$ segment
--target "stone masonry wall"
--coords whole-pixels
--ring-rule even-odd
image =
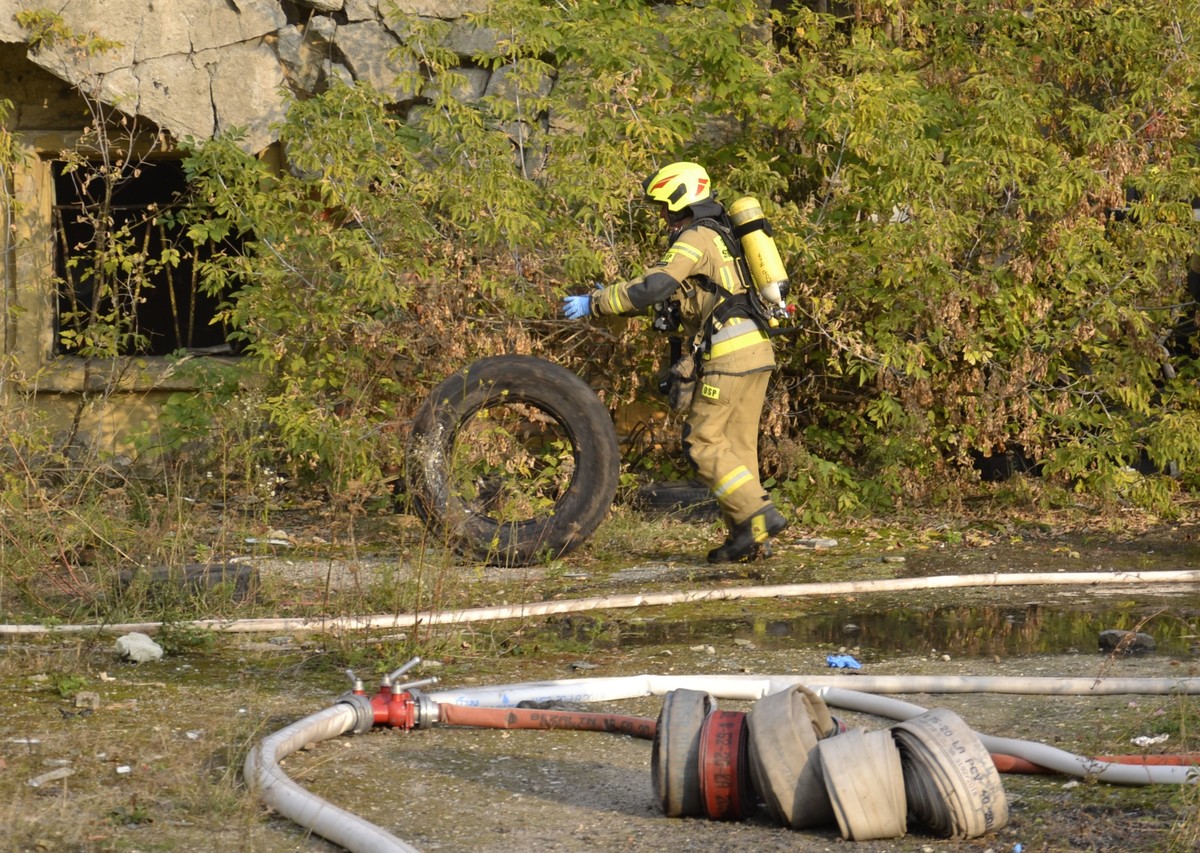
[[[54,10],[74,32],[91,33],[120,44],[117,49],[85,58],[55,46],[30,51],[27,59],[58,78],[123,111],[150,120],[177,139],[210,137],[237,127],[244,130],[244,148],[258,153],[274,142],[271,126],[282,118],[290,92],[318,92],[332,79],[367,81],[398,103],[414,100],[416,93],[396,89],[396,75],[406,69],[389,55],[403,39],[384,14],[391,10],[449,21],[450,31],[445,43],[463,58],[461,98],[476,100],[503,83],[502,76],[474,66],[470,57],[493,44],[491,36],[471,24],[465,16],[483,9],[488,0],[53,0],[5,0],[0,15],[0,46],[23,44],[27,36],[15,19],[19,11]]]

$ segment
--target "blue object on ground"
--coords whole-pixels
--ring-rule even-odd
[[[849,655],[827,655],[827,664],[831,667],[840,668],[861,669],[861,664],[853,657]]]

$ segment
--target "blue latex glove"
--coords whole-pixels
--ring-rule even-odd
[[[827,655],[827,663],[830,667],[839,668],[861,669],[861,665],[856,659],[849,655]]]
[[[580,319],[591,315],[591,295],[565,296],[563,303],[563,312],[567,319],[574,320]]]

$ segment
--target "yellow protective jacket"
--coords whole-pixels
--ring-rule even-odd
[[[746,289],[736,262],[719,231],[701,224],[685,228],[675,239],[661,261],[640,277],[595,291],[592,296],[592,313],[599,315],[636,316],[657,303],[672,301],[678,304],[681,321],[680,335],[699,351],[703,373],[737,375],[773,369],[775,363],[769,337],[745,311],[735,312],[723,322],[716,318],[726,312],[716,310],[729,295],[744,294]]]

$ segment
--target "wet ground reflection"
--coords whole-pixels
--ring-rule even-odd
[[[685,619],[599,619],[588,616],[565,618],[548,627],[562,638],[589,639],[623,648],[679,644],[742,642],[766,650],[808,647],[857,649],[865,659],[873,655],[948,653],[957,658],[1074,653],[1099,653],[1099,634],[1110,629],[1142,632],[1154,638],[1157,654],[1187,658],[1200,656],[1200,604],[1193,597],[1138,597],[1137,602],[1106,599],[1067,602],[975,603],[929,603],[925,606],[887,606],[884,602],[828,601],[813,612],[798,614],[777,608],[725,618],[694,615]]]

